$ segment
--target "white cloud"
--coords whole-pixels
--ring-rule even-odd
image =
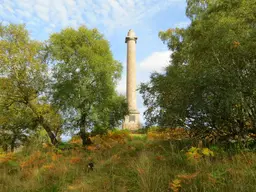
[[[17,9],[16,12],[18,14],[22,17],[27,18],[31,17],[31,14],[29,12],[19,9]]]
[[[49,9],[46,7],[48,6],[37,4],[34,6],[35,10],[35,11],[38,17],[44,21],[47,22],[49,21]]]
[[[4,11],[3,15],[11,13],[15,15],[16,20],[18,20],[22,17],[26,17],[30,16],[39,18],[43,22],[47,22],[52,23],[59,27],[76,26],[84,24],[88,26],[98,27],[101,26],[107,31],[122,27],[125,27],[139,23],[146,18],[150,18],[160,11],[166,9],[174,3],[186,1],[184,0],[165,0],[161,1],[157,0],[91,0],[28,0],[15,0],[11,1],[3,1],[2,6]],[[46,29],[49,29],[48,24],[45,25]],[[8,20],[8,18],[1,18],[4,20]]]
[[[11,13],[14,13],[14,10],[8,6],[4,7]]]
[[[142,61],[139,65],[139,69],[142,71],[151,72],[157,71],[155,72],[162,72],[167,65],[169,65],[170,57],[170,51],[162,51],[160,52],[155,52],[153,53]]]

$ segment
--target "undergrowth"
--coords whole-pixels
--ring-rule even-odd
[[[89,191],[105,192],[115,191],[118,192],[144,192],[189,191],[237,191],[250,192],[255,190],[256,186],[256,156],[255,152],[242,150],[230,153],[225,149],[218,146],[199,146],[184,135],[184,137],[177,133],[171,133],[165,137],[162,133],[152,130],[146,134],[134,133],[132,134],[126,131],[115,131],[103,136],[96,136],[92,138],[94,144],[85,148],[81,146],[81,141],[78,137],[74,137],[67,143],[63,143],[54,148],[48,143],[41,143],[15,153],[1,154],[0,171],[0,192],[17,192],[34,191],[51,192],[58,191],[63,192],[74,191],[91,192]],[[88,165],[91,161],[94,165],[93,171],[88,169]]]

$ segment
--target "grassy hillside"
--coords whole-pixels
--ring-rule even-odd
[[[256,188],[256,153],[251,151],[228,151],[218,146],[209,146],[209,148],[204,147],[201,142],[193,141],[183,135],[171,132],[163,134],[156,132],[150,132],[147,134],[131,134],[126,131],[117,131],[101,137],[97,136],[92,138],[94,144],[86,148],[82,148],[80,139],[74,137],[70,142],[61,144],[56,148],[46,143],[40,143],[25,147],[19,152],[7,154],[1,154],[1,159],[0,192],[21,192],[29,191],[52,192],[57,191],[66,192],[70,191],[99,192],[109,192],[113,191],[122,192],[128,191],[133,192],[199,191],[205,191],[209,192],[214,191],[247,191],[253,192]],[[88,170],[87,166],[89,162],[94,162],[94,171]]]

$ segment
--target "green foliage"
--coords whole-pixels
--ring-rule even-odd
[[[28,32],[23,25],[0,25],[0,125],[2,137],[0,142],[5,152],[10,144],[12,150],[18,143],[22,143],[30,137],[35,139],[39,136],[35,133],[36,129],[44,128],[53,144],[57,144],[60,134],[64,131],[75,130],[80,130],[80,135],[84,139],[84,143],[89,142],[87,133],[89,130],[95,133],[105,133],[109,129],[117,127],[121,124],[123,118],[128,112],[126,100],[124,96],[118,95],[115,89],[116,84],[121,74],[121,64],[114,59],[110,50],[109,43],[96,29],[90,30],[83,26],[76,30],[69,28],[62,30],[60,33],[52,34],[48,42],[44,43],[36,41],[30,39]],[[53,65],[51,74],[47,68],[47,61]]]
[[[241,140],[250,132],[255,132],[256,124],[256,55],[254,50],[256,49],[255,16],[256,5],[254,1],[239,0],[235,1],[221,0],[213,1],[187,0],[187,16],[191,19],[191,23],[189,27],[185,29],[170,29],[165,32],[160,32],[159,36],[172,52],[171,59],[171,63],[163,74],[156,73],[152,74],[150,82],[142,85],[140,91],[143,95],[144,103],[148,108],[145,115],[149,125],[157,124],[161,126],[167,126],[172,127],[181,126],[186,127],[193,131],[190,135],[203,137],[207,135],[218,136],[220,140],[227,140],[237,138]]]
[[[187,158],[192,161],[198,161],[203,157],[212,157],[214,156],[214,152],[207,148],[203,148],[191,147],[186,154]]]
[[[59,123],[60,116],[56,115],[56,111],[50,106],[42,95],[46,95],[45,91],[46,91],[48,79],[47,70],[47,66],[44,58],[45,54],[42,43],[34,40],[31,40],[27,31],[24,25],[15,25],[11,24],[6,26],[0,25],[0,103],[0,121],[5,120],[0,125],[5,135],[10,133],[12,138],[12,147],[17,140],[21,141],[21,138],[27,136],[29,130],[33,130],[37,125],[41,125],[47,132],[53,143],[57,142],[56,137],[52,132],[56,125],[51,126],[48,121],[53,120]]]
[[[64,29],[59,33],[52,34],[49,41],[49,45],[48,49],[50,57],[55,65],[53,69],[53,74],[54,82],[52,86],[54,102],[61,108],[65,118],[67,120],[66,127],[68,129],[79,129],[81,137],[83,138],[83,144],[87,144],[88,134],[86,133],[88,130],[100,132],[101,129],[111,128],[117,126],[124,117],[127,112],[127,105],[124,98],[116,94],[115,87],[116,83],[121,73],[121,64],[113,59],[109,44],[99,32],[95,29],[90,30],[83,26],[75,30],[71,28]]]
[[[1,127],[0,134],[1,132],[0,144],[5,151],[8,151],[8,148],[10,148],[12,152],[16,146],[17,147],[24,143],[24,142],[28,141],[29,138],[34,132],[37,127],[37,122],[34,117],[32,112],[23,106],[18,104],[14,104],[8,107],[1,107],[0,110],[0,123]]]

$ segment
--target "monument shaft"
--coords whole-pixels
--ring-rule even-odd
[[[139,113],[137,109],[136,100],[136,46],[137,38],[133,30],[129,30],[128,34],[125,40],[125,43],[127,43],[127,93],[127,98],[129,113],[129,115],[125,117],[125,120],[123,124],[123,128],[132,130],[136,130],[140,128]]]
[[[135,111],[137,110],[136,103],[136,40],[131,38],[132,39],[127,40],[127,96],[128,106],[130,111],[134,110]]]

